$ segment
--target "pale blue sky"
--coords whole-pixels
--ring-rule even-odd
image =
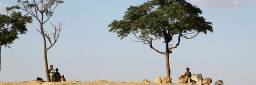
[[[60,72],[66,75],[67,79],[76,80],[88,80],[103,79],[119,81],[142,80],[146,78],[152,80],[158,76],[164,76],[164,57],[151,50],[148,46],[137,42],[132,38],[128,38],[121,40],[113,33],[108,32],[108,25],[112,20],[121,18],[126,10],[131,5],[137,5],[147,0],[66,0],[64,4],[57,8],[55,15],[51,22],[57,23],[59,22],[63,22],[63,29],[60,41],[56,45],[49,53],[49,64],[59,67]],[[180,46],[173,53],[171,58],[172,72],[172,78],[173,76],[175,81],[185,70],[188,65],[191,69],[192,73],[202,73],[204,77],[209,77],[214,79],[212,80],[222,79],[228,85],[248,85],[254,83],[256,74],[255,62],[256,38],[256,24],[256,2],[252,0],[192,0],[192,2],[201,8],[206,19],[213,22],[214,32],[206,35],[201,34],[197,38],[190,40],[183,40]],[[36,30],[37,26],[33,24],[31,24],[26,35],[22,35],[10,48],[2,48],[2,56],[3,68],[0,74],[0,81],[11,81],[30,80],[34,79],[38,76],[44,77],[44,70],[42,52],[42,44],[40,36]],[[7,6],[14,3],[17,0],[0,0],[0,11],[2,6]],[[162,47],[163,44],[159,43],[157,47]]]

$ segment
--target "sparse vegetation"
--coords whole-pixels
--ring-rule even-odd
[[[202,33],[206,34],[209,32],[213,32],[212,25],[211,27],[211,22],[207,22],[204,17],[200,15],[202,12],[200,9],[184,0],[148,0],[148,1],[138,6],[130,6],[121,20],[115,20],[108,26],[110,27],[109,31],[115,33],[122,39],[127,36],[131,34],[135,36],[138,40],[144,44],[146,44],[152,49],[158,53],[165,55],[166,68],[166,77],[170,78],[171,71],[170,66],[170,55],[173,51],[173,50],[179,46],[182,39],[190,39],[195,38],[198,34]],[[165,44],[165,51],[161,51],[153,46],[153,41],[160,40],[164,42]]]
[[[52,33],[46,32],[50,30],[46,28],[45,25],[49,23],[46,23],[51,19],[55,11],[55,10],[59,5],[60,4],[61,4],[65,1],[59,0],[17,0],[18,4],[14,6],[6,8],[9,10],[19,10],[30,15],[33,19],[37,21],[37,23],[36,23],[39,27],[38,32],[41,34],[43,42],[43,50],[45,66],[45,72],[48,82],[49,80],[48,63],[48,51],[55,45],[58,40],[60,36],[61,26],[61,24],[57,25],[51,24],[53,28],[53,32]]]

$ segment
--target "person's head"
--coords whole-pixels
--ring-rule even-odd
[[[189,71],[189,68],[187,66],[186,71]]]
[[[58,72],[58,68],[56,68],[56,72]]]
[[[50,68],[53,69],[53,65],[50,65]]]

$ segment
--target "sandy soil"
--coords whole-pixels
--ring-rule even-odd
[[[48,82],[32,81],[28,81],[12,82],[0,82],[0,85],[185,85],[183,84],[162,84],[156,83],[140,82],[116,82],[112,81],[100,80],[96,80],[94,81],[73,81],[57,82]]]

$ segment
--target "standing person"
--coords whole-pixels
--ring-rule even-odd
[[[56,70],[54,74],[53,75],[53,81],[57,82],[60,81],[61,77],[60,73],[58,72],[58,68],[56,68]]]
[[[187,66],[186,71],[184,75],[186,77],[187,77],[186,83],[187,81],[187,83],[191,81],[191,77],[192,75],[188,67]]]
[[[48,70],[50,78],[50,82],[54,81],[53,80],[53,75],[55,72],[54,67],[53,69],[53,65],[50,65],[50,69]]]

